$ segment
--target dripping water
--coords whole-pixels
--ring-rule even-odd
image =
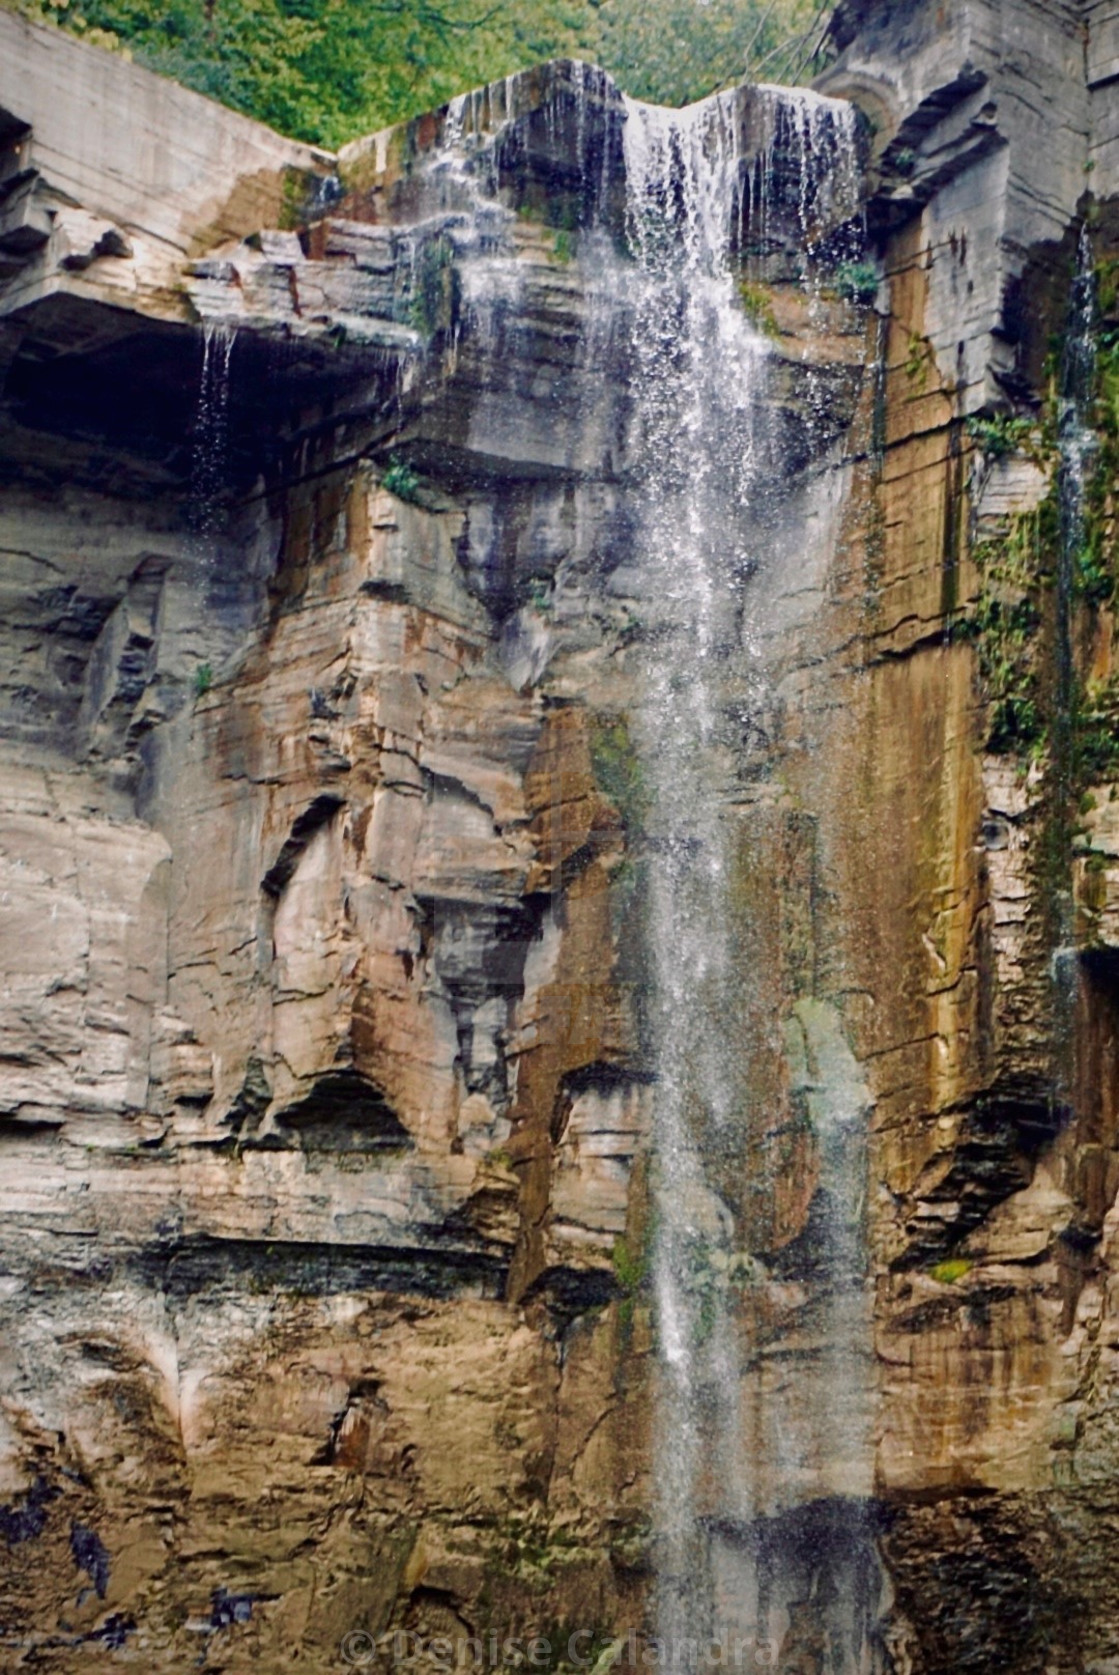
[[[762,83],[753,92],[763,109],[767,139],[750,164],[738,211],[740,235],[759,272],[765,274],[769,262],[781,253],[781,230],[791,219],[797,230],[803,277],[812,279],[811,261],[825,228],[843,224],[861,202],[856,108],[807,89],[787,89]],[[860,230],[855,228],[851,255],[861,254]]]
[[[195,419],[190,494],[192,527],[203,544],[220,531],[224,524],[223,493],[227,481],[229,462],[229,416],[232,356],[236,330],[226,322],[206,320],[203,325],[203,352],[198,402]]]

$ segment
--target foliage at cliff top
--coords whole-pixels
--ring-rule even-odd
[[[167,0],[0,0],[39,20],[52,22],[109,47],[290,135],[329,147],[439,105],[455,94],[551,57],[579,57],[600,63],[634,96],[677,106],[745,78],[803,80],[821,43],[832,0],[811,0]]]

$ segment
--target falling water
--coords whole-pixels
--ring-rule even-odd
[[[1097,372],[1095,331],[1097,311],[1095,259],[1087,224],[1081,230],[1059,377],[1057,410],[1058,430],[1057,490],[1059,514],[1058,558],[1056,580],[1056,648],[1052,738],[1052,799],[1057,821],[1051,840],[1063,855],[1073,849],[1074,728],[1075,707],[1072,626],[1075,568],[1085,539],[1085,497],[1098,439],[1090,423],[1090,406]],[[1078,975],[1071,880],[1065,877],[1057,890],[1050,933],[1054,949],[1052,972],[1054,984],[1056,1043],[1066,1079],[1073,1039],[1073,1016]]]
[[[1095,261],[1087,225],[1081,231],[1061,368],[1058,400],[1059,496],[1061,561],[1058,578],[1061,636],[1058,677],[1062,682],[1063,711],[1070,709],[1071,651],[1068,638],[1073,564],[1084,537],[1086,482],[1097,441],[1087,417],[1096,371],[1095,340]]]
[[[802,257],[810,256],[824,228],[843,222],[845,211],[859,201],[859,171],[855,107],[805,89],[792,90],[764,84],[754,91],[768,118],[768,139],[750,163],[744,190],[739,186],[739,225],[741,241],[756,259],[771,255],[779,242],[777,210],[791,208],[798,229]]]
[[[652,791],[649,921],[656,1068],[654,1277],[662,1371],[657,1449],[658,1631],[663,1664],[682,1675],[702,1661],[704,1648],[748,1624],[759,1658],[768,1653],[757,1558],[731,1580],[732,1601],[722,1599],[710,1538],[717,1524],[748,1532],[773,1511],[768,1485],[801,1466],[799,1443],[786,1436],[781,1412],[755,1416],[752,1429],[774,1458],[762,1461],[744,1445],[743,1368],[733,1305],[764,1273],[724,1189],[728,1157],[748,1170],[750,985],[734,940],[739,829],[730,799],[737,769],[735,719],[748,707],[759,661],[746,607],[751,575],[767,558],[754,503],[781,497],[779,443],[769,417],[772,353],[741,305],[732,244],[746,222],[754,251],[771,243],[778,194],[807,252],[832,195],[850,191],[855,177],[854,117],[849,108],[817,96],[767,89],[774,141],[756,169],[743,169],[739,96],[719,95],[681,112],[627,102],[624,137],[630,243],[639,267],[632,303],[639,434],[633,472],[648,593],[655,602],[644,703],[635,723]],[[832,1208],[820,1242],[826,1280],[857,1271],[858,1159],[841,1124],[821,1148],[830,1151]],[[828,1645],[828,1670],[858,1668],[858,1634],[843,1626]],[[815,1442],[827,1450],[829,1417],[819,1414]],[[841,1384],[850,1369],[838,1359],[832,1372]],[[836,1617],[851,1619],[850,1602],[839,1601]],[[787,178],[774,179],[779,149]]]
[[[203,355],[194,433],[191,482],[192,523],[197,534],[203,541],[218,532],[222,525],[221,496],[226,481],[228,465],[230,377],[235,328],[225,322],[208,320],[203,324]]]
[[[641,429],[638,466],[644,563],[651,571],[649,593],[660,602],[639,737],[652,777],[654,865],[650,877],[649,924],[658,1084],[654,1143],[658,1169],[654,1279],[664,1375],[658,1444],[659,1634],[674,1668],[672,1649],[699,1635],[704,1602],[696,1598],[696,1579],[704,1574],[703,1533],[695,1507],[702,1462],[700,1384],[731,1340],[721,1321],[706,1321],[716,1294],[704,1282],[713,1264],[733,1251],[733,1217],[706,1184],[696,1131],[697,1108],[724,1126],[733,1116],[722,1046],[712,1041],[728,1017],[730,966],[725,909],[730,863],[716,764],[726,748],[719,728],[719,682],[731,627],[727,612],[752,557],[740,534],[751,493],[766,344],[736,303],[726,254],[738,156],[734,97],[719,96],[681,113],[629,103],[624,133],[630,239],[639,263],[634,328]],[[716,1367],[715,1389],[724,1392],[734,1369]]]

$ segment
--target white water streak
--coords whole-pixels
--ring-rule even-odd
[[[794,189],[800,244],[807,249],[854,183],[854,113],[815,94],[766,89],[773,140],[759,167],[743,164],[741,94],[722,94],[680,112],[627,102],[624,136],[629,240],[639,266],[634,288],[634,358],[640,433],[635,473],[644,563],[657,609],[643,710],[637,723],[653,796],[649,917],[657,1080],[654,1121],[656,1236],[654,1276],[663,1377],[657,1436],[658,1632],[670,1666],[684,1671],[695,1659],[671,1649],[704,1643],[718,1627],[705,1539],[714,1480],[719,1515],[745,1526],[762,1514],[753,1462],[742,1448],[742,1380],[723,1276],[742,1257],[733,1217],[705,1172],[701,1137],[746,1133],[745,1083],[736,1043],[744,1040],[742,974],[732,942],[735,833],[720,786],[733,778],[732,694],[752,651],[743,593],[751,570],[767,556],[752,550],[749,511],[763,460],[773,459],[768,412],[771,351],[741,305],[731,239],[749,213],[751,238],[768,243],[776,216],[775,157],[797,172],[783,192]]]
[[[230,382],[231,365],[236,333],[234,326],[219,320],[205,320],[203,324],[203,353],[193,451],[191,497],[194,509],[193,520],[198,534],[204,538],[214,535],[222,525],[221,495],[228,475]]]

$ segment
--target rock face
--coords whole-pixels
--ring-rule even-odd
[[[861,926],[849,945],[860,979],[855,1045],[877,1097],[871,1146],[879,1403],[876,1491],[890,1511],[881,1546],[897,1593],[891,1639],[902,1668],[1107,1669],[1116,1653],[1114,1609],[1100,1531],[1111,1515],[1100,1446],[1107,1408],[1114,1193],[1112,970],[1107,928],[1111,630],[1111,585],[1091,565],[1110,566],[1108,423],[1098,404],[1110,370],[1106,319],[1078,302],[1072,276],[1111,271],[1116,116],[1107,7],[850,6],[834,24],[844,51],[827,81],[878,111],[880,184],[871,204],[890,275],[890,317],[883,327],[881,453],[867,468],[875,518],[860,535],[872,589],[859,656],[867,670],[857,704],[861,775],[844,865]],[[872,900],[850,863],[875,875]]]
[[[685,654],[643,548],[633,492],[640,420],[621,95],[597,70],[549,65],[330,158],[292,144],[110,56],[0,11],[0,705],[2,709],[0,1637],[9,1668],[87,1669],[91,1655],[154,1670],[389,1667],[394,1630],[422,1668],[446,1662],[431,1638],[483,1638],[474,1665],[509,1666],[488,1636],[546,1639],[539,1667],[589,1667],[605,1645],[655,1627],[658,1359],[650,1276],[655,1051],[645,882],[660,840],[639,713],[651,666]],[[709,773],[728,838],[741,1106],[731,1138],[704,1131],[719,1189],[685,1207],[711,1254],[694,1284],[727,1322],[757,1518],[728,1520],[717,1461],[699,1491],[712,1584],[755,1655],[780,1669],[1107,1671],[1119,1657],[1113,1430],[1119,868],[1112,665],[1115,260],[1119,257],[1119,29],[1109,5],[852,0],[837,11],[827,90],[862,107],[865,190],[814,145],[803,105],[748,87],[727,100],[742,306],[768,337],[764,432],[780,494],[759,493],[735,619],[718,646],[719,734]],[[771,1580],[769,1606],[744,1597],[743,1555]],[[870,245],[852,245],[860,187]]]

